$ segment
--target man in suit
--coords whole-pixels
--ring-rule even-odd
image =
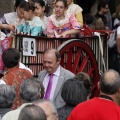
[[[61,92],[63,84],[67,79],[74,77],[74,74],[60,66],[60,62],[61,60],[60,55],[58,51],[54,49],[48,49],[44,52],[43,59],[43,65],[45,70],[41,71],[38,75],[39,79],[43,81],[43,84],[45,88],[45,94],[44,98],[47,99],[52,100],[56,106],[58,108],[59,108],[65,105],[65,103],[61,96]],[[50,79],[51,74],[53,75],[52,78],[52,82],[51,89],[49,91],[49,96],[48,93],[49,85],[51,80]]]

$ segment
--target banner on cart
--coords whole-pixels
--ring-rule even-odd
[[[36,40],[33,38],[28,38],[24,37],[23,40],[23,55],[26,56],[36,56]]]

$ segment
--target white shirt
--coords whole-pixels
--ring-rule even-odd
[[[7,84],[2,80],[0,80],[0,85],[3,84]]]
[[[25,103],[23,104],[18,108],[14,110],[12,110],[6,113],[2,118],[2,120],[18,120],[20,112],[21,112],[22,108],[23,108],[28,105],[32,105],[32,103]]]
[[[55,72],[52,74],[54,74],[53,77],[52,82],[53,80],[52,84],[52,88],[50,94],[50,100],[53,100],[54,94],[58,81],[58,79],[60,75],[60,65]],[[47,73],[43,81],[43,83],[45,90],[45,94],[46,92],[46,91],[49,81],[49,73]]]
[[[24,64],[20,62],[19,64],[19,68],[24,69],[25,69],[31,72],[31,74],[33,74],[32,70],[24,65]]]
[[[118,24],[120,22],[117,17],[114,21],[114,26]]]
[[[119,34],[120,36],[120,25],[117,29],[117,36]]]

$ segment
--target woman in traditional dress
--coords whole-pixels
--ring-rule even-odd
[[[79,24],[73,13],[69,13],[67,10],[67,4],[66,0],[57,0],[55,4],[55,13],[51,15],[48,19],[47,30],[47,36],[50,37],[59,37],[57,38],[66,37],[76,37],[74,36],[80,32],[80,30],[81,26]]]
[[[83,9],[79,6],[80,5],[74,4],[73,0],[66,0],[67,2],[68,7],[67,11],[74,14],[77,20],[82,27],[83,24],[83,18],[82,13]]]

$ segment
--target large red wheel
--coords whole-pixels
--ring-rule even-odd
[[[65,68],[76,74],[76,73],[81,72],[82,72],[82,71],[87,73],[92,79],[94,84],[95,90],[93,94],[95,95],[93,96],[97,96],[98,95],[97,84],[99,80],[99,74],[98,65],[93,52],[91,48],[90,48],[88,44],[81,40],[76,39],[72,39],[70,40],[69,40],[65,42],[58,47],[58,51],[60,52],[61,58],[61,65]]]

